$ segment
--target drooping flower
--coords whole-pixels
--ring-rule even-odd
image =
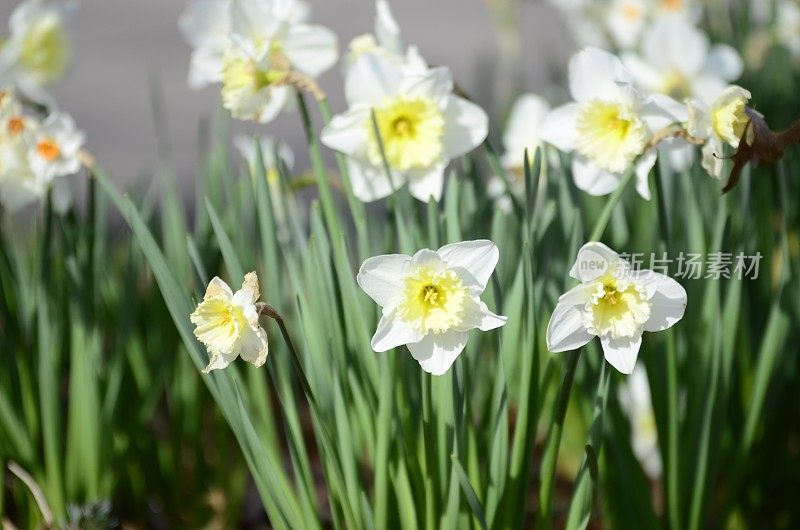
[[[406,344],[412,355],[426,372],[437,375],[446,373],[464,348],[469,337],[469,331],[476,328],[485,332],[503,326],[508,318],[492,313],[480,298],[500,256],[497,247],[489,240],[478,240],[447,245],[434,252],[427,249],[418,251],[414,256],[402,255],[386,255],[369,258],[362,264],[357,277],[358,284],[382,309],[382,317],[371,343],[375,352],[382,352]]]
[[[301,0],[229,0],[225,2],[212,1],[193,3],[181,18],[180,25],[186,39],[194,48],[189,80],[191,86],[200,87],[212,82],[222,82],[222,104],[235,118],[263,123],[273,120],[284,108],[289,100],[291,86],[306,89],[314,85],[314,79],[335,64],[338,54],[336,37],[329,29],[305,23],[310,10]]]
[[[255,304],[260,295],[257,275],[254,271],[246,274],[241,289],[234,293],[228,285],[218,277],[214,277],[209,284],[202,300],[190,317],[191,322],[195,325],[194,333],[198,340],[206,346],[210,356],[209,363],[203,371],[204,373],[225,368],[238,357],[259,367],[265,363],[268,352],[267,334],[259,322],[259,312]]]
[[[621,408],[628,418],[631,426],[631,444],[634,455],[640,463],[648,477],[652,480],[658,480],[661,476],[663,468],[654,413],[646,370],[643,365],[639,364],[618,390],[618,397]]]
[[[615,252],[602,243],[590,242],[582,247],[569,275],[582,283],[560,297],[548,325],[547,334],[547,347],[550,352],[560,352],[580,348],[596,336],[600,338],[606,360],[620,372],[629,374],[633,371],[642,341],[642,332],[662,331],[672,326],[683,317],[687,301],[686,292],[680,284],[665,275],[648,270],[635,270]]]
[[[569,69],[569,83],[571,95],[575,101],[553,110],[543,124],[541,138],[565,152],[577,151],[572,160],[572,173],[577,187],[592,195],[605,195],[616,189],[624,172],[631,166],[635,166],[637,191],[645,200],[650,198],[648,175],[656,160],[656,150],[647,148],[653,132],[658,131],[679,120],[675,113],[684,113],[684,107],[668,97],[660,95],[644,96],[634,88],[632,77],[617,57],[598,48],[585,48],[571,59]]]
[[[741,87],[733,85],[725,89],[722,93],[710,106],[699,100],[693,100],[689,102],[689,119],[687,129],[692,136],[707,140],[702,149],[702,165],[710,175],[718,179],[722,177],[724,166],[724,144],[728,145],[735,149],[739,147],[740,141],[747,130],[747,126],[750,121],[746,111],[748,102],[751,97],[750,92]]]
[[[471,151],[485,139],[488,131],[488,117],[480,107],[453,94],[453,83],[449,70],[443,67],[431,69],[421,74],[413,74],[391,61],[372,54],[363,54],[347,70],[345,89],[350,110],[334,117],[321,133],[321,141],[327,146],[348,155],[348,166],[354,194],[363,201],[373,201],[387,196],[408,181],[411,195],[422,201],[439,200],[442,194],[445,169],[450,160]],[[377,135],[372,118],[373,111],[377,122]],[[389,167],[388,176],[384,163],[383,154]]]
[[[9,23],[10,34],[0,47],[0,85],[13,85],[33,99],[40,101],[49,99],[43,89],[60,80],[68,68],[71,58],[71,42],[65,25],[72,5],[62,2],[50,2],[42,0],[27,0],[16,7],[12,13]]]

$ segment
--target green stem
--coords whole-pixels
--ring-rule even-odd
[[[552,498],[556,475],[556,467],[565,418],[569,402],[569,398],[574,381],[577,365],[581,350],[575,350],[567,353],[566,368],[556,401],[554,416],[547,437],[543,457],[541,471],[541,482],[539,498],[539,510],[536,528],[544,530],[550,527],[552,515]]]
[[[589,241],[599,241],[605,231],[614,210],[633,178],[635,174],[635,165],[632,165],[623,175],[617,188],[612,194],[609,199],[597,220],[590,236]]]

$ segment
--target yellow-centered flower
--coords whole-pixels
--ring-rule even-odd
[[[246,274],[241,289],[234,294],[227,284],[217,277],[213,278],[209,284],[203,299],[191,315],[190,320],[195,326],[194,334],[206,347],[210,355],[209,364],[203,371],[207,373],[213,370],[224,368],[239,356],[256,366],[264,365],[268,352],[268,346],[266,333],[259,323],[259,313],[255,305],[259,297],[258,277],[254,271]]]
[[[576,122],[577,134],[576,150],[594,162],[599,168],[616,173],[623,172],[643,150],[646,140],[646,128],[631,105],[596,99],[585,103],[579,111]]]
[[[682,286],[667,276],[647,270],[635,271],[611,249],[601,243],[591,242],[582,247],[569,274],[582,283],[560,296],[547,328],[547,345],[550,352],[558,352],[576,349],[586,344],[595,336],[599,337],[606,360],[620,372],[629,374],[633,371],[642,341],[642,333],[659,331],[669,328],[683,317],[687,301],[686,293]]]
[[[426,372],[438,375],[445,373],[464,349],[471,329],[490,330],[504,325],[507,318],[492,313],[479,298],[496,266],[499,254],[497,247],[491,241],[481,240],[450,244],[434,252],[425,248],[414,255],[388,255],[369,258],[361,266],[357,280],[362,289],[381,306],[383,315],[371,343],[375,352],[381,352],[406,344],[412,355]]]
[[[375,110],[375,119],[387,162],[391,168],[401,171],[425,168],[432,165],[441,157],[443,149],[442,143],[445,125],[444,117],[437,104],[427,97],[411,98],[400,96]],[[378,165],[383,164],[380,146],[371,117],[364,125],[368,128],[369,140],[367,152],[371,163]]]

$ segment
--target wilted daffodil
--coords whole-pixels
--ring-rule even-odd
[[[631,445],[633,453],[642,466],[648,477],[652,480],[658,480],[661,476],[663,467],[658,440],[658,435],[647,374],[643,365],[639,364],[618,390],[618,400],[623,411],[628,417],[631,428]]]
[[[321,141],[329,147],[348,155],[348,166],[354,194],[363,201],[373,201],[387,196],[408,181],[411,195],[422,201],[439,200],[442,196],[445,169],[450,160],[471,151],[487,137],[488,117],[480,107],[453,94],[453,83],[449,70],[443,67],[435,68],[418,75],[409,73],[392,61],[370,54],[364,54],[351,65],[347,72],[345,89],[350,110],[334,117],[321,133]],[[383,154],[390,171],[387,176]],[[377,125],[377,132],[372,119],[373,111]]]
[[[571,95],[575,101],[552,111],[545,121],[541,135],[542,139],[563,151],[577,151],[572,161],[572,173],[577,187],[592,195],[605,195],[616,189],[624,172],[635,165],[637,190],[644,199],[650,199],[648,175],[655,162],[656,149],[647,149],[653,132],[658,131],[678,120],[674,112],[684,112],[683,106],[665,96],[657,95],[644,97],[633,86],[633,79],[620,60],[608,52],[595,48],[586,48],[572,57],[569,67],[569,83]]]
[[[680,284],[667,276],[648,270],[633,270],[628,262],[619,257],[615,252],[602,243],[592,242],[582,246],[569,275],[582,283],[561,296],[552,315],[547,328],[547,347],[550,352],[560,352],[579,348],[596,336],[600,338],[606,360],[620,372],[629,374],[633,371],[642,341],[642,333],[661,331],[670,327],[682,318],[687,302],[686,292]]]
[[[698,100],[689,101],[689,120],[687,128],[689,134],[697,138],[707,140],[702,150],[702,165],[710,175],[718,179],[722,177],[724,166],[724,145],[727,144],[735,149],[739,147],[739,143],[746,131],[750,119],[747,114],[746,109],[751,96],[750,92],[738,86],[731,86],[725,89],[722,93],[710,106]]]
[[[190,320],[195,326],[194,334],[206,347],[210,356],[209,365],[202,371],[205,373],[226,367],[238,357],[259,367],[265,363],[268,352],[267,334],[259,322],[259,312],[255,304],[260,295],[257,275],[254,271],[246,274],[241,289],[233,293],[230,287],[218,277],[214,277],[209,284],[203,299],[191,315]]]
[[[66,21],[71,5],[64,2],[52,2],[41,0],[27,0],[16,7],[9,20],[10,36],[0,43],[0,85],[14,85],[36,101],[48,99],[42,88],[52,85],[62,77],[68,68],[71,57],[71,43],[66,27]]]
[[[357,277],[358,284],[382,309],[382,316],[372,341],[372,348],[377,352],[382,352],[406,344],[412,355],[426,372],[436,375],[445,374],[464,348],[471,330],[476,328],[487,331],[503,326],[508,318],[492,313],[480,298],[499,259],[498,248],[489,240],[478,240],[447,245],[434,252],[427,249],[418,251],[414,256],[402,255],[384,255],[367,259],[362,265]]]
[[[200,87],[212,82],[222,82],[222,104],[236,118],[264,123],[273,120],[286,105],[293,89],[318,90],[313,79],[335,64],[338,53],[336,36],[329,29],[304,23],[309,13],[308,5],[298,0],[232,0],[221,2],[213,1],[193,3],[181,18],[180,25],[186,39],[194,48],[189,80],[192,87]]]

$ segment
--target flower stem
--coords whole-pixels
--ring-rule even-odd
[[[635,165],[631,165],[623,175],[618,186],[609,199],[597,220],[590,236],[589,241],[599,241],[603,234],[609,222],[614,209],[620,200],[623,194],[632,180],[635,174]]]
[[[556,401],[554,416],[547,437],[542,461],[541,474],[541,483],[539,495],[539,510],[536,528],[544,530],[550,527],[552,515],[552,500],[556,471],[556,467],[566,412],[569,404],[569,398],[574,381],[577,365],[581,350],[575,350],[567,353],[566,368]]]

